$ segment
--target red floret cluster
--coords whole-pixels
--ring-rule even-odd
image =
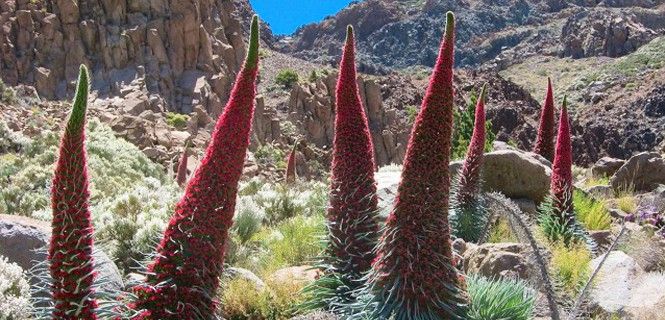
[[[187,182],[188,151],[188,146],[186,145],[184,150],[179,161],[176,176],[176,180],[177,184],[181,187],[185,186],[186,182]]]
[[[93,230],[89,208],[89,194],[85,140],[85,122],[89,84],[88,73],[85,66],[81,66],[73,109],[62,138],[51,191],[52,199],[52,233],[48,257],[52,282],[51,292],[55,304],[52,319],[96,319],[95,311],[97,307],[92,286],[95,274],[93,268]]]
[[[481,187],[482,178],[481,176],[486,136],[486,117],[485,113],[486,87],[485,85],[482,90],[476,106],[475,113],[474,127],[472,136],[459,178],[456,196],[456,201],[461,204],[470,203],[475,195],[477,195]]]
[[[228,230],[232,225],[239,179],[242,173],[250,136],[256,90],[255,84],[258,71],[258,20],[255,16],[251,28],[249,51],[243,68],[238,74],[230,99],[216,125],[211,141],[200,164],[187,185],[184,196],[178,203],[157,251],[156,258],[149,267],[146,284],[134,288],[137,298],[131,307],[140,313],[135,319],[212,319],[216,305],[214,298],[223,266]]]
[[[375,319],[387,319],[393,316],[397,319],[462,319],[468,299],[465,290],[465,282],[454,266],[448,217],[448,201],[450,185],[449,168],[453,114],[453,101],[454,15],[448,11],[445,33],[436,64],[420,111],[415,121],[404,162],[402,175],[393,210],[387,220],[386,227],[378,248],[378,254],[369,278],[370,291],[374,297],[370,304],[373,310],[369,317]]]
[[[554,157],[555,117],[554,99],[551,79],[548,78],[548,87],[545,99],[541,113],[540,122],[534,152],[541,155],[549,161],[553,161]]]
[[[564,99],[560,117],[554,161],[552,166],[551,189],[551,193],[553,197],[554,205],[558,212],[564,217],[568,214],[572,214],[573,210],[572,194],[573,188],[572,165],[572,148],[570,127],[567,109],[566,100]]]
[[[288,183],[293,183],[297,180],[296,163],[296,151],[297,143],[296,143],[289,154],[288,158],[287,159],[287,166],[286,170],[285,181]]]
[[[340,66],[340,71],[336,89],[336,111],[332,161],[330,195],[330,207],[327,214],[330,235],[329,239],[328,254],[334,259],[335,269],[342,273],[362,273],[369,269],[374,258],[373,250],[377,240],[379,227],[376,219],[378,200],[376,193],[377,189],[374,177],[375,162],[372,140],[365,111],[361,101],[357,85],[355,59],[355,47],[353,30],[350,26],[347,31],[347,37]]]

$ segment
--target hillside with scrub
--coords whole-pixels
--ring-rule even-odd
[[[192,7],[178,1],[8,1],[0,1],[0,134],[0,320],[68,319],[387,320],[546,320],[665,319],[665,160],[662,153],[665,98],[665,26],[655,18],[665,7],[659,1],[606,1],[600,2],[508,1],[515,9],[479,1],[359,1],[317,24],[304,26],[291,36],[275,36],[246,1],[192,0]],[[417,53],[404,31],[414,38],[426,37]]]

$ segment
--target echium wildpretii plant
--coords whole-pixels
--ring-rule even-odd
[[[93,229],[89,207],[90,198],[85,145],[85,129],[89,83],[88,72],[86,66],[81,66],[76,93],[71,114],[62,137],[51,190],[52,200],[52,234],[48,254],[51,283],[51,297],[54,304],[51,319],[97,319],[96,312],[97,304],[93,287],[95,273],[93,265]]]
[[[295,183],[297,179],[296,161],[297,151],[298,142],[296,142],[293,147],[287,158],[286,170],[285,175],[285,182],[288,183]]]
[[[554,137],[555,139],[555,113],[553,91],[551,80],[552,79],[548,78],[548,87],[544,103],[542,108],[537,138],[533,151],[547,159],[549,161],[553,161],[555,152]]]
[[[353,292],[364,284],[363,277],[370,268],[375,255],[374,251],[379,235],[377,190],[374,174],[375,164],[373,146],[367,118],[362,104],[357,85],[355,59],[355,48],[353,28],[349,26],[340,66],[340,71],[336,89],[336,111],[330,193],[330,206],[327,213],[328,234],[327,247],[318,266],[323,269],[324,275],[304,290],[309,299],[302,306],[306,309],[322,308],[343,314],[343,309],[354,300]]]
[[[176,175],[176,180],[177,184],[181,187],[184,187],[187,181],[188,169],[188,151],[189,147],[188,143],[186,143],[183,151],[179,160]]]
[[[450,208],[450,221],[454,236],[462,238],[466,241],[475,242],[481,241],[488,228],[488,212],[481,194],[482,180],[482,169],[486,138],[485,104],[486,100],[487,89],[486,84],[482,89],[476,105],[473,133],[462,168],[453,187]]]
[[[595,251],[595,245],[581,225],[577,222],[574,209],[573,200],[573,189],[572,160],[573,162],[571,133],[566,98],[564,97],[560,118],[551,178],[550,195],[541,205],[540,210],[539,223],[543,232],[550,241],[562,241],[567,244],[573,241],[583,240],[587,242],[592,250]]]
[[[457,269],[452,250],[448,214],[450,179],[448,165],[450,159],[454,96],[453,90],[454,18],[453,12],[448,12],[445,31],[440,50],[421,109],[414,123],[393,208],[388,218],[378,246],[377,257],[368,278],[368,283],[363,294],[365,300],[354,318],[384,319],[404,320],[409,319],[435,320],[442,319],[464,319],[468,301],[464,277]]]
[[[232,224],[238,184],[243,168],[248,146],[254,108],[259,57],[259,32],[258,17],[252,19],[248,53],[243,67],[239,72],[228,103],[217,122],[211,141],[199,166],[192,176],[185,190],[185,194],[179,202],[160,243],[154,260],[148,267],[146,282],[132,288],[136,298],[128,306],[135,311],[129,317],[133,319],[213,319],[216,305],[214,298],[222,271],[228,231]]]

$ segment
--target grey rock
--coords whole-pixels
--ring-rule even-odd
[[[594,177],[610,177],[625,164],[625,160],[608,157],[603,157],[596,162],[591,168],[591,172]]]
[[[614,194],[614,190],[608,185],[599,185],[587,188],[584,192],[594,198],[599,199],[604,199],[611,198]]]
[[[629,189],[634,189],[636,191],[651,191],[660,184],[665,184],[665,161],[660,154],[652,152],[643,152],[632,157],[611,177],[610,182],[611,186],[616,190]]]
[[[230,267],[225,269],[223,274],[222,279],[228,281],[228,280],[241,278],[246,280],[253,284],[257,290],[262,290],[267,287],[262,279],[261,279],[249,270],[241,268],[235,267]]]
[[[665,274],[659,273],[647,273],[636,262],[633,258],[620,251],[613,251],[609,255],[595,281],[595,285],[590,294],[590,305],[594,311],[604,315],[616,314],[623,319],[645,319],[644,314],[657,314],[665,301],[665,290],[661,289],[665,281]],[[603,257],[598,257],[592,261],[591,265],[594,269]]]
[[[533,265],[527,257],[529,249],[526,245],[517,243],[487,243],[468,249],[464,254],[464,268],[467,273],[478,274],[491,278],[500,277],[516,277],[522,279],[529,279],[533,269]]]
[[[518,151],[506,150],[501,150],[490,152],[485,154],[483,169],[484,190],[500,192],[511,198],[525,198],[540,203],[549,194],[551,170],[548,166],[528,153]],[[458,162],[453,162],[450,167],[452,175],[455,175],[461,166]]]
[[[29,270],[39,263],[45,261],[47,256],[46,248],[50,240],[50,225],[45,222],[25,217],[5,215],[0,215],[0,255],[7,257],[10,262],[15,262],[25,270]],[[95,280],[100,285],[102,289],[112,291],[123,289],[123,282],[122,277],[117,267],[113,262],[103,251],[96,249],[93,254],[95,269],[98,274]],[[36,283],[38,279],[30,278],[31,283]]]

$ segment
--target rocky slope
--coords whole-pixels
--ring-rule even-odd
[[[266,23],[262,27],[262,66],[251,150],[258,155],[250,158],[248,170],[257,174],[279,174],[282,153],[298,141],[299,172],[306,177],[320,177],[326,170],[333,135],[335,68],[346,24],[356,25],[361,58],[359,85],[370,122],[378,164],[401,163],[411,126],[410,115],[418,109],[430,70],[425,67],[434,59],[441,31],[443,11],[455,9],[459,24],[457,61],[460,66],[470,66],[479,71],[457,70],[457,106],[464,107],[471,91],[486,82],[491,86],[488,113],[498,140],[511,141],[523,149],[531,149],[545,76],[554,76],[559,100],[566,93],[576,103],[575,137],[577,164],[588,164],[605,155],[626,158],[636,151],[653,150],[665,140],[659,133],[665,126],[660,119],[663,81],[658,72],[665,62],[634,77],[595,79],[594,67],[620,65],[624,59],[661,63],[665,56],[630,53],[655,41],[664,31],[665,0],[588,1],[566,2],[553,0],[459,1],[387,1],[369,0],[357,3],[322,22],[301,28],[292,38],[274,37]],[[191,142],[195,151],[191,163],[196,164],[197,154],[207,143],[216,115],[221,112],[240,61],[244,57],[246,26],[254,11],[247,0],[130,1],[102,0],[29,1],[5,0],[0,1],[0,76],[5,83],[14,86],[24,101],[0,101],[1,115],[19,130],[26,130],[25,114],[37,105],[46,118],[61,119],[67,112],[66,104],[47,102],[70,97],[78,64],[85,63],[93,70],[92,112],[124,138],[137,145],[151,158],[165,164],[175,162],[186,140]],[[287,89],[275,80],[283,69],[294,69],[301,80]],[[648,86],[635,92],[627,90],[644,81]]]
[[[93,75],[93,88],[99,97],[120,97],[129,100],[142,99],[152,111],[171,110],[190,113],[198,104],[214,115],[220,112],[245,51],[242,20],[248,16],[247,2],[240,1],[190,0],[183,1],[163,0],[151,1],[99,0],[46,0],[28,1],[4,0],[0,2],[0,75],[6,84],[33,84],[41,97],[49,99],[62,99],[71,95],[79,64],[88,64]]]
[[[334,16],[328,18],[321,23],[304,26],[291,37],[282,40],[276,46],[281,50],[303,58],[316,59],[322,62],[335,61],[340,53],[340,45],[347,24],[354,24],[358,29],[360,45],[359,49],[367,72],[385,72],[385,68],[402,68],[417,65],[432,66],[435,58],[437,45],[441,35],[445,12],[452,9],[458,17],[458,47],[456,58],[457,66],[477,66],[488,63],[500,66],[533,55],[555,55],[579,57],[596,56],[620,56],[633,51],[665,31],[665,23],[662,18],[664,12],[662,0],[606,1],[513,0],[499,1],[467,0],[463,1],[431,0],[419,2],[400,0],[367,0],[350,6]]]

